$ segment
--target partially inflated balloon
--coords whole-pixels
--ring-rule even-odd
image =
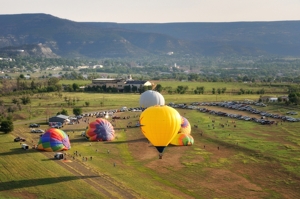
[[[143,111],[140,117],[140,123],[142,132],[145,136],[157,149],[161,154],[164,149],[172,140],[179,130],[181,122],[181,117],[179,113],[174,108],[167,106],[152,106]]]
[[[67,134],[62,130],[54,128],[50,128],[41,136],[38,144],[37,149],[41,150],[50,151],[58,151],[69,150],[71,147],[69,139]]]
[[[189,122],[185,117],[181,116],[181,128],[180,128],[178,133],[190,134],[191,132],[191,127]]]
[[[194,144],[194,139],[191,135],[182,133],[180,133],[176,135],[170,143],[170,144],[178,146],[189,146]]]
[[[151,90],[149,90],[144,92],[143,92],[140,97],[140,107],[145,108],[147,108],[151,106],[158,105],[165,105],[165,100],[164,98],[159,92]]]
[[[114,139],[115,137],[115,132],[113,127],[111,123],[105,119],[100,118],[90,123],[86,131],[86,137],[91,141],[110,141]]]

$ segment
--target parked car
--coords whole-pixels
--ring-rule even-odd
[[[44,133],[44,130],[40,129],[32,129],[31,132],[34,133]]]
[[[60,152],[59,152],[55,154],[54,157],[54,158],[59,160],[64,158],[64,154]]]
[[[21,137],[16,137],[14,140],[14,142],[25,141],[26,141],[26,139]]]
[[[57,124],[54,125],[50,127],[53,128],[58,128],[59,129],[63,127]]]
[[[35,123],[33,123],[29,125],[30,128],[35,127],[40,127],[40,125]]]
[[[22,144],[21,148],[25,150],[28,150],[29,148],[30,147],[26,144]]]

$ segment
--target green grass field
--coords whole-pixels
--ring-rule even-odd
[[[118,120],[114,122],[117,137],[113,142],[89,142],[79,135],[85,128],[87,124],[83,122],[79,125],[67,125],[62,129],[69,135],[72,146],[71,150],[67,151],[69,160],[75,151],[79,151],[82,156],[93,157],[92,161],[82,161],[81,157],[76,157],[75,161],[88,170],[82,170],[71,163],[62,163],[51,159],[54,153],[39,152],[33,149],[26,151],[22,150],[19,143],[13,142],[14,135],[20,135],[26,137],[29,143],[38,141],[38,135],[29,132],[28,123],[37,122],[42,124],[41,129],[48,129],[45,120],[63,109],[67,109],[71,116],[74,106],[68,107],[64,97],[75,100],[75,106],[82,106],[83,112],[93,112],[101,110],[118,109],[123,106],[132,107],[138,107],[140,94],[107,94],[63,93],[62,98],[54,93],[50,94],[37,94],[31,97],[31,104],[24,106],[22,111],[16,113],[15,131],[10,134],[0,134],[0,182],[0,198],[107,198],[108,194],[112,198],[299,198],[300,170],[299,158],[300,154],[300,137],[298,133],[300,123],[291,123],[285,122],[278,125],[264,125],[238,120],[234,120],[236,127],[233,126],[233,119],[202,113],[195,110],[177,109],[179,113],[188,119],[192,127],[192,135],[195,141],[194,145],[179,147],[171,146],[167,147],[162,160],[158,160],[158,153],[154,147],[149,144],[142,134],[139,128],[126,128],[128,122],[134,123],[138,121],[138,112],[124,112],[122,116],[131,116],[129,120]],[[257,100],[259,95],[172,95],[164,94],[166,104],[170,102],[179,103],[218,101],[228,101],[249,99]],[[297,107],[287,107],[283,105],[270,104],[266,107],[256,107],[259,109],[282,114],[291,109],[297,110]],[[11,99],[3,97],[4,103],[9,104]],[[100,177],[103,181],[97,181],[95,175],[89,174],[90,172]],[[219,123],[228,124],[224,128],[220,127]],[[89,102],[91,106],[85,107],[84,102]],[[212,128],[212,120],[215,120],[215,128]],[[198,128],[193,127],[198,124]]]

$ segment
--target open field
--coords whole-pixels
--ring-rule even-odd
[[[211,94],[213,88],[218,89],[226,88],[226,92],[227,94],[236,93],[240,91],[240,89],[248,90],[252,90],[254,94],[255,92],[259,90],[263,89],[268,93],[274,93],[276,96],[276,93],[280,93],[288,91],[287,90],[287,86],[292,84],[280,83],[273,83],[269,85],[266,83],[255,83],[247,82],[249,83],[237,82],[193,82],[167,81],[155,81],[155,84],[161,84],[163,88],[164,87],[171,87],[175,89],[179,86],[188,86],[190,92],[194,90],[198,87],[202,87],[202,85],[205,89],[205,94]]]
[[[64,96],[72,99],[79,98],[78,104],[83,105],[85,101],[89,101],[91,106],[83,107],[83,112],[91,112],[110,109],[116,109],[123,106],[132,107],[139,106],[139,94],[93,94],[63,93],[63,97],[59,97],[54,94],[46,95],[35,95],[30,106],[26,106],[21,114],[26,120],[16,120],[14,132],[8,135],[0,134],[0,182],[0,198],[169,198],[294,198],[300,198],[300,137],[298,130],[300,126],[299,122],[292,123],[284,122],[277,125],[262,125],[247,121],[235,120],[199,112],[195,110],[177,109],[181,115],[189,119],[192,127],[192,135],[195,140],[194,145],[181,147],[170,146],[165,150],[163,159],[158,159],[158,152],[144,137],[139,128],[127,128],[129,121],[134,124],[138,121],[140,112],[131,112],[117,113],[121,116],[130,116],[130,119],[120,119],[114,121],[117,138],[110,142],[89,142],[79,135],[86,128],[87,123],[83,121],[79,124],[63,126],[63,130],[69,135],[72,146],[71,150],[67,151],[67,161],[52,160],[53,152],[39,152],[33,149],[26,151],[22,150],[19,143],[13,142],[14,135],[19,135],[25,137],[30,145],[38,143],[39,134],[30,133],[28,123],[35,122],[42,124],[41,128],[46,129],[45,119],[64,108],[71,116],[73,107],[67,107]],[[216,100],[216,95],[164,95],[166,102],[187,103],[198,101],[224,101],[250,99],[258,99],[258,95],[218,95]],[[261,109],[274,113],[283,114],[292,107],[270,105]],[[81,155],[72,157],[77,150]],[[215,128],[212,128],[212,120],[215,120]],[[219,123],[226,124],[224,128],[220,127]],[[82,160],[82,156],[88,157],[87,161]],[[217,106],[210,109],[221,110]],[[96,117],[89,117],[91,122]],[[2,99],[8,103],[9,99]],[[230,112],[243,112],[230,110]],[[234,120],[236,127],[232,126]]]

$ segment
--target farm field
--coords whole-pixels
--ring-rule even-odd
[[[175,90],[177,86],[188,86],[188,91],[192,91],[196,89],[198,87],[204,87],[204,90],[205,94],[211,94],[214,87],[217,91],[218,88],[226,88],[226,92],[228,95],[233,94],[235,94],[240,91],[240,89],[248,90],[252,90],[254,94],[255,92],[259,90],[263,89],[268,93],[273,94],[282,93],[287,91],[287,86],[291,84],[281,83],[273,83],[270,85],[265,84],[261,83],[255,83],[247,82],[249,83],[237,82],[191,82],[185,81],[187,82],[173,81],[154,81],[156,85],[157,84],[161,84],[163,88],[164,87],[171,87]]]
[[[6,135],[0,133],[0,182],[0,198],[170,198],[300,198],[300,166],[299,162],[300,148],[299,122],[281,122],[277,125],[262,125],[248,121],[244,121],[202,113],[196,110],[177,109],[181,115],[188,119],[192,127],[192,135],[195,141],[193,146],[170,146],[166,148],[163,159],[158,159],[158,152],[143,135],[139,128],[127,127],[130,122],[134,124],[138,121],[140,112],[130,112],[116,113],[122,118],[131,117],[127,119],[108,119],[114,124],[117,137],[113,142],[90,142],[80,135],[88,124],[84,119],[78,124],[64,126],[63,130],[69,135],[72,147],[67,153],[67,160],[53,160],[53,152],[39,152],[34,149],[22,150],[19,143],[12,142],[15,135],[25,137],[30,146],[38,142],[39,134],[31,133],[28,127],[29,123],[36,122],[40,124],[42,129],[48,129],[45,119],[64,108],[71,114],[73,107],[67,107],[64,96],[60,97],[53,95],[37,95],[33,96],[31,107],[26,107],[19,120],[15,120],[15,131]],[[90,106],[82,108],[84,112],[92,112],[102,110],[117,109],[123,106],[132,107],[139,106],[139,94],[128,95],[118,94],[87,94],[69,93],[64,95],[71,99],[80,98],[76,103],[82,104],[86,101],[90,101]],[[216,100],[216,95],[164,95],[166,102],[183,103],[189,103],[197,101],[222,101],[253,99],[258,99],[258,95],[218,95]],[[289,109],[272,105],[260,109],[276,113],[284,114]],[[228,112],[244,114],[242,111],[227,110]],[[218,107],[208,107],[217,110],[226,110]],[[88,117],[89,121],[94,121],[96,117]],[[76,151],[82,155],[73,157]],[[85,162],[83,156],[89,158]],[[10,100],[3,98],[6,103]],[[224,128],[219,124],[226,124]],[[46,112],[50,115],[45,116]],[[214,120],[214,129],[212,126]]]

